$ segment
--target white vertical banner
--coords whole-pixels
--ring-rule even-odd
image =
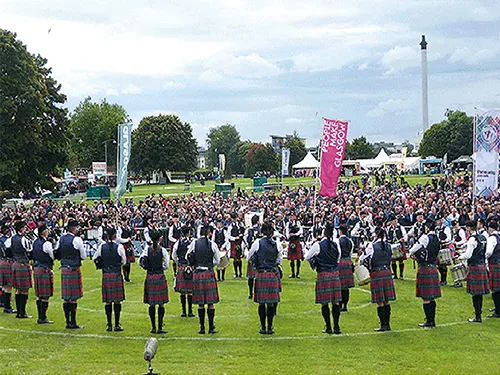
[[[290,157],[290,149],[286,148],[282,148],[282,175],[284,176],[288,176],[289,165]]]
[[[475,154],[474,186],[474,194],[481,197],[494,195],[496,191],[498,183],[499,158],[497,152],[477,151]]]
[[[474,196],[491,196],[496,194],[498,186],[499,151],[500,151],[500,110],[488,110],[481,113],[476,114],[474,124],[474,141],[473,146],[474,152]]]
[[[115,199],[119,199],[126,191],[127,182],[128,174],[128,164],[130,159],[131,153],[131,143],[132,123],[126,123],[118,126],[118,151],[117,174],[117,184],[114,193]]]

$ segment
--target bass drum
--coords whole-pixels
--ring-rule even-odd
[[[222,270],[228,267],[230,262],[229,259],[227,252],[228,251],[221,251],[220,254],[220,260],[218,265],[217,266],[217,270]]]
[[[364,266],[359,264],[359,263],[354,266],[354,272],[359,286],[363,286],[368,284],[369,282],[370,284],[370,275],[368,269]]]

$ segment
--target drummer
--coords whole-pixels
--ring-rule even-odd
[[[375,228],[369,220],[368,215],[366,211],[361,211],[360,216],[360,221],[358,221],[354,227],[351,232],[351,237],[357,238],[358,247],[357,251],[364,248],[372,241]]]
[[[452,233],[450,227],[445,225],[444,220],[442,216],[437,216],[437,226],[436,230],[440,243],[440,247],[441,251],[446,250],[451,252],[449,248],[450,244],[452,241]],[[439,260],[438,263],[438,270],[440,274],[440,285],[447,285],[447,278],[448,266],[452,264],[445,261]]]
[[[467,245],[467,234],[465,230],[465,229],[460,226],[458,221],[454,220],[453,220],[451,224],[452,225],[453,241],[453,242],[455,246],[455,251],[459,253],[462,253],[465,249]]]
[[[395,215],[389,215],[387,223],[389,224],[386,228],[387,232],[387,238],[392,247],[393,253],[391,264],[394,279],[398,279],[397,272],[397,266],[396,262],[400,263],[399,264],[399,278],[403,281],[404,265],[404,261],[407,259],[405,246],[405,242],[407,239],[407,233],[404,227],[398,223],[397,219]]]
[[[227,252],[229,247],[229,243],[226,231],[223,224],[222,220],[217,220],[214,230],[212,232],[212,241],[216,243],[220,250],[221,260],[228,257]],[[217,278],[219,282],[224,281],[225,279],[225,275],[226,269],[229,264],[229,261],[226,262],[223,267],[217,266]]]

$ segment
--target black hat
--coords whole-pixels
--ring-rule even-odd
[[[44,224],[43,224],[39,226],[38,229],[38,234],[39,236],[48,229],[46,225]]]
[[[492,220],[488,223],[488,227],[494,229],[492,230],[497,230],[498,228],[498,223],[496,221]]]
[[[74,228],[79,226],[79,224],[77,220],[72,219],[68,221],[67,228]]]
[[[27,224],[23,221],[17,221],[14,226],[15,230],[18,231],[25,227],[26,225]]]

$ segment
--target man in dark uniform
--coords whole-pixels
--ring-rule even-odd
[[[416,296],[422,298],[423,302],[423,307],[426,318],[426,322],[418,325],[427,328],[435,327],[436,305],[435,299],[441,298],[441,294],[439,278],[436,266],[437,258],[440,248],[440,242],[438,236],[435,234],[436,224],[433,220],[427,220],[425,225],[427,234],[422,235],[410,250],[410,256],[413,256],[417,259],[418,265],[416,284]]]
[[[175,263],[178,266],[175,278],[175,285],[174,290],[180,294],[180,299],[182,307],[182,312],[181,317],[194,317],[192,309],[192,296],[193,288],[192,279],[187,279],[184,272],[188,264],[186,258],[186,254],[191,243],[191,228],[186,226],[181,228],[181,236],[175,244],[173,245],[172,258]],[[188,313],[186,310],[186,301],[188,305]]]
[[[83,329],[84,327],[77,324],[76,320],[77,304],[78,299],[83,297],[82,279],[80,269],[82,260],[86,259],[86,253],[82,239],[77,234],[79,225],[76,220],[70,219],[67,225],[67,233],[60,237],[54,249],[58,254],[58,258],[61,264],[61,287],[63,303],[63,308],[65,316],[67,329]]]
[[[174,214],[172,218],[173,218],[173,222],[169,229],[168,236],[168,238],[170,246],[170,252],[172,255],[173,247],[181,237],[181,233],[182,225],[179,221],[179,217],[178,214]],[[177,264],[175,260],[173,263],[173,270],[175,276],[177,273]]]
[[[242,255],[243,257],[242,244],[244,231],[244,227],[239,223],[237,215],[233,213],[231,216],[231,222],[228,226],[227,231],[227,237],[230,243],[230,257],[233,258],[233,265],[235,273],[234,277],[237,278],[237,277],[242,278]]]
[[[341,252],[341,256],[338,265],[338,269],[341,286],[341,292],[342,298],[341,305],[341,311],[347,312],[347,307],[350,297],[349,289],[354,287],[354,281],[352,257],[354,246],[353,242],[347,236],[347,227],[342,224],[339,228],[339,237],[337,241]]]
[[[291,272],[290,278],[300,278],[300,273],[301,261],[303,258],[302,249],[301,238],[303,234],[303,229],[301,224],[299,220],[296,220],[296,214],[292,211],[290,214],[290,219],[286,227],[286,235],[288,239],[288,248],[287,257],[290,262]]]
[[[11,305],[12,283],[12,268],[13,258],[11,249],[7,249],[5,246],[5,242],[6,242],[10,234],[10,230],[7,225],[3,224],[1,228],[0,239],[0,286],[2,286],[3,292],[3,304],[4,313],[17,313],[17,311],[13,309]]]
[[[120,332],[124,330],[120,324],[120,318],[122,307],[121,302],[125,300],[124,282],[121,270],[126,261],[126,255],[124,247],[116,242],[116,229],[110,228],[106,232],[107,241],[99,246],[94,257],[96,261],[102,268],[102,302],[105,303],[105,310],[107,321],[107,326],[106,331],[111,332],[111,331]],[[112,318],[113,310],[115,315],[115,323],[113,329],[112,322]]]
[[[212,233],[212,240],[216,243],[218,247],[221,252],[224,248],[227,250],[227,237],[226,239],[227,234],[223,224],[222,220],[218,220]],[[226,267],[217,268],[217,279],[219,282],[225,280],[225,274],[228,263],[227,263]],[[227,260],[231,254],[226,254]]]
[[[117,243],[122,245],[125,252],[126,260],[125,264],[123,266],[123,275],[125,282],[131,282],[130,278],[131,266],[132,263],[135,263],[135,258],[134,249],[132,244],[133,230],[129,225],[126,216],[122,220],[122,226],[116,231],[116,235]]]
[[[244,239],[246,245],[248,249],[251,249],[253,242],[262,237],[261,231],[261,227],[259,223],[259,219],[258,215],[254,215],[251,219],[251,226],[245,230]],[[256,270],[254,266],[251,262],[247,262],[247,273],[249,293],[249,299],[253,298],[254,284],[255,279],[256,275]]]
[[[391,245],[393,252],[393,257],[391,261],[391,265],[394,279],[398,279],[397,268],[397,263],[399,263],[399,278],[403,281],[404,271],[404,262],[407,258],[406,255],[405,242],[407,234],[405,228],[398,223],[396,218],[394,215],[390,215],[388,219],[387,234],[387,239]],[[398,255],[395,255],[394,249],[399,249]]]
[[[325,226],[324,233],[324,237],[313,245],[306,255],[305,258],[317,272],[316,285],[316,303],[322,305],[322,313],[325,323],[325,328],[324,333],[333,334],[341,334],[339,323],[340,317],[340,303],[342,299],[341,292],[341,283],[339,277],[338,267],[338,262],[341,257],[341,251],[337,245],[332,239],[334,230],[333,225],[330,223]],[[334,328],[332,332],[329,303],[332,303],[332,314],[334,321]]]
[[[44,224],[38,227],[38,237],[33,244],[34,276],[35,292],[37,299],[38,320],[37,321],[38,324],[52,324],[52,322],[47,319],[47,312],[49,304],[49,298],[53,296],[54,283],[53,278],[53,269],[54,259],[52,242],[48,241],[49,232],[47,227]]]
[[[258,311],[261,325],[260,334],[274,334],[273,325],[273,320],[276,313],[276,306],[280,299],[281,283],[278,268],[282,261],[282,250],[281,243],[272,239],[274,232],[272,225],[266,221],[262,226],[262,233],[265,237],[261,239],[254,241],[248,255],[248,260],[252,263],[256,270],[256,277],[254,297],[254,301],[259,304]],[[267,319],[267,330],[266,327],[266,317]]]
[[[467,292],[472,295],[472,300],[475,313],[475,317],[468,320],[470,322],[482,323],[482,315],[483,295],[490,293],[489,287],[488,276],[485,262],[486,244],[486,238],[477,232],[477,225],[475,221],[470,221],[466,223],[467,230],[469,233],[469,238],[466,245],[466,251],[458,258],[461,260],[467,260],[468,267],[467,276]]]
[[[440,249],[444,251],[450,251],[450,245],[452,241],[452,233],[450,227],[444,225],[444,219],[441,217],[437,217],[437,228],[436,230],[438,238],[440,242]],[[445,260],[438,263],[438,270],[441,276],[440,281],[440,285],[447,285],[447,280],[448,268],[451,264],[451,260],[447,261]]]
[[[500,318],[500,235],[498,231],[498,223],[495,221],[490,221],[489,225],[490,235],[487,240],[486,254],[486,258],[488,262],[490,274],[490,287],[495,308],[493,310],[493,314],[486,317],[491,318]]]
[[[14,226],[16,233],[14,236],[6,240],[5,247],[11,251],[14,261],[12,265],[12,272],[13,286],[16,290],[16,301],[17,313],[16,318],[32,318],[26,314],[26,306],[28,298],[28,292],[32,285],[32,271],[29,262],[32,250],[30,247],[29,241],[23,235],[26,228],[24,221],[17,221]]]
[[[324,226],[322,222],[322,218],[321,215],[317,214],[315,218],[315,221],[312,228],[312,232],[313,240],[315,241],[320,241],[323,235]]]

